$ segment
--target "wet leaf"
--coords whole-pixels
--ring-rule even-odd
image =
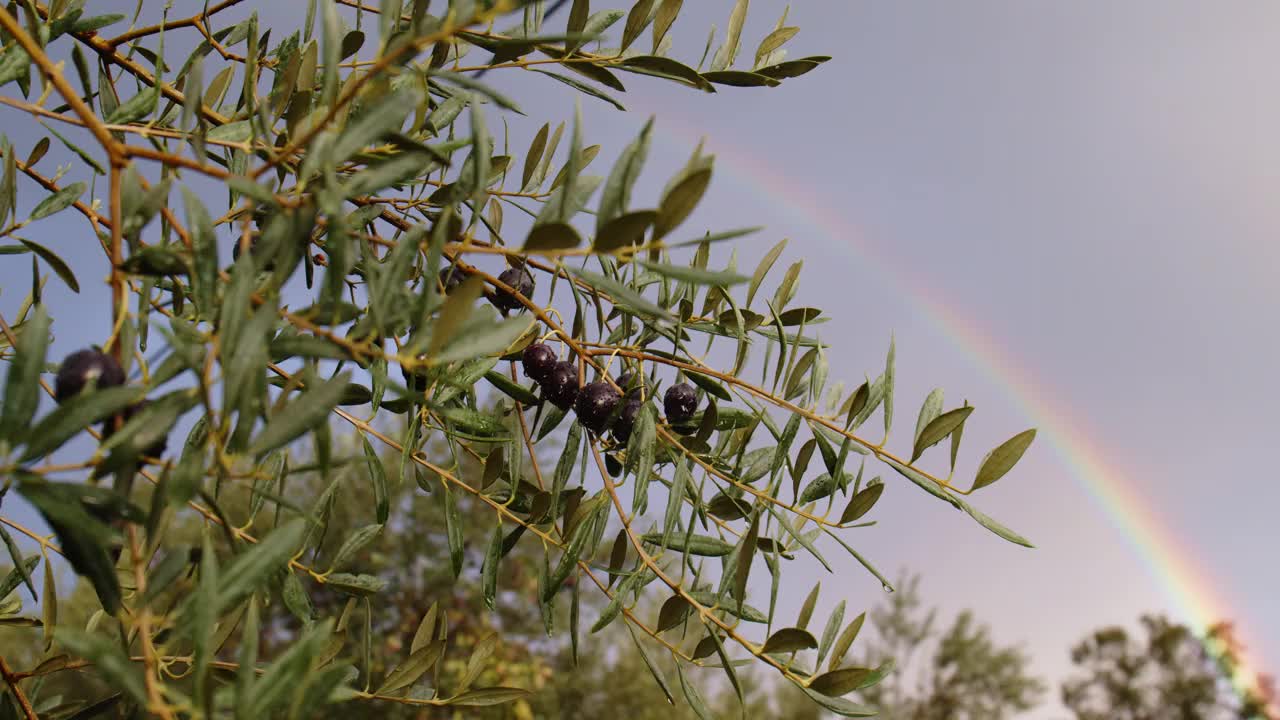
[[[883,483],[874,483],[859,491],[853,496],[843,512],[839,521],[841,525],[847,524],[856,521],[872,509],[885,489]]]

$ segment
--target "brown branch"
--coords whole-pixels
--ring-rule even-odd
[[[156,683],[156,672],[158,662],[151,632],[151,613],[149,607],[145,604],[135,613],[135,626],[141,641],[143,653],[144,683],[148,698],[148,711],[168,720],[172,720],[174,716],[172,711],[164,700]],[[145,564],[139,545],[136,526],[131,524],[126,528],[135,588],[135,597],[141,598],[146,589]]]
[[[14,695],[27,720],[39,720],[37,715],[32,705],[18,684],[19,680],[15,675],[2,655],[0,655],[0,672]]]
[[[26,52],[41,71],[94,136],[113,161],[118,157],[117,142],[104,127],[91,108],[86,105],[80,95],[74,91],[48,56],[39,45],[7,10],[0,6],[0,24]]]
[[[95,52],[106,61],[124,69],[146,85],[157,88],[167,98],[180,105],[185,103],[185,95],[167,83],[159,83],[151,73],[138,63],[121,55],[104,39],[93,33],[83,32],[74,34],[75,38]],[[200,112],[207,120],[219,125],[227,124],[231,120],[202,103]],[[43,17],[48,17],[48,9],[37,4],[37,9]]]
[[[224,1],[206,9],[202,13],[183,19],[160,23],[145,27],[131,30],[103,42],[108,46],[113,49],[121,44],[164,31],[194,26],[200,23],[205,19],[214,15],[243,1],[244,0],[222,0]]]

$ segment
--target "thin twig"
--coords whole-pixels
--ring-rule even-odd
[[[2,673],[6,683],[13,693],[27,720],[39,720],[37,715],[32,705],[19,685],[19,681],[14,674],[2,655],[0,655],[0,675]]]

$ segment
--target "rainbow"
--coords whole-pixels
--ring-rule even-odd
[[[1047,442],[1139,560],[1182,621],[1197,630],[1222,620],[1236,617],[1223,597],[1213,589],[1220,585],[1186,553],[1179,550],[1185,544],[1147,508],[1148,504],[1118,470],[1111,468],[1097,444],[1078,428],[1084,424],[1063,419],[1068,415],[1046,398],[1045,387],[998,349],[1003,346],[976,323],[930,297],[929,285],[876,249],[852,224],[818,201],[819,193],[804,191],[804,183],[784,176],[778,169],[753,159],[755,154],[706,137],[706,152],[716,155],[717,166],[730,169],[734,179],[803,226],[828,239],[858,261],[872,265],[889,286],[906,289],[904,296],[935,329],[971,358],[972,363],[997,387],[1002,387],[1020,412],[1039,429],[1037,441]],[[655,124],[655,133],[693,148],[701,134],[685,124],[666,107]],[[1245,648],[1230,683],[1241,696],[1254,687],[1259,670]]]

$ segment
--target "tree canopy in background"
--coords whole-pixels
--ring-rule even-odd
[[[642,666],[668,702],[710,718],[728,689],[734,714],[761,700],[747,679],[762,672],[818,708],[853,718],[876,713],[859,699],[893,670],[890,656],[852,660],[863,617],[843,604],[818,617],[816,586],[796,619],[779,615],[778,596],[796,586],[797,556],[809,556],[848,586],[861,566],[867,588],[891,585],[856,548],[891,471],[1011,543],[1031,543],[971,505],[968,496],[1007,475],[1033,441],[1034,430],[1018,433],[980,459],[971,482],[952,483],[971,407],[930,392],[908,433],[895,433],[895,347],[862,381],[829,384],[823,309],[795,304],[803,269],[780,241],[749,271],[720,250],[753,229],[689,227],[713,174],[714,159],[700,150],[655,194],[640,183],[655,117],[599,173],[574,101],[619,103],[626,82],[673,82],[693,92],[763,92],[783,82],[820,82],[821,54],[789,59],[787,13],[745,52],[746,0],[727,5],[727,28],[704,48],[673,52],[670,30],[681,21],[679,0],[640,0],[627,9],[593,10],[588,2],[299,1],[296,28],[262,24],[252,2],[222,0],[189,17],[160,17],[166,5],[140,2],[138,16],[99,15],[82,0],[0,5],[0,101],[39,138],[29,148],[1,140],[0,219],[7,262],[31,262],[33,284],[25,301],[0,313],[7,371],[0,420],[2,486],[36,508],[52,536],[0,514],[13,571],[4,577],[6,624],[39,626],[21,667],[4,662],[3,714],[58,718],[109,710],[121,716],[300,718],[357,707],[376,715],[532,707],[555,666],[556,696],[568,703],[584,654]],[[103,269],[111,302],[87,305],[76,327],[97,321],[96,332],[72,339],[43,302],[53,293],[75,293]],[[70,623],[55,601],[62,560],[93,588],[88,618]],[[567,87],[558,117],[529,118],[520,95]],[[56,214],[81,216],[82,238],[42,238],[40,221]],[[84,349],[55,365],[47,353],[53,332]],[[506,92],[490,82],[499,73],[519,75]]]

